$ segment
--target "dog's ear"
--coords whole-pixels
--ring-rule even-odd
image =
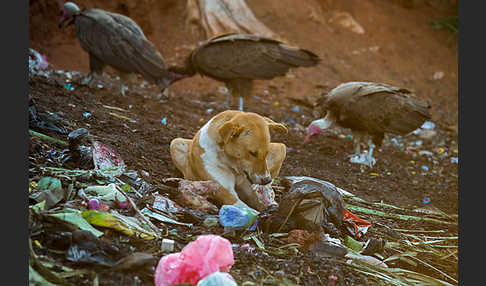
[[[279,123],[274,122],[274,121],[267,117],[264,117],[263,115],[264,120],[266,121],[270,131],[276,131],[282,134],[287,134],[288,131],[286,127],[283,125]]]
[[[238,125],[240,124],[237,123],[232,121],[228,121],[219,127],[218,132],[218,133],[221,137],[224,143],[226,144],[230,139],[238,137],[240,135],[244,128]]]
[[[288,131],[286,127],[283,125],[279,123],[274,123],[272,124],[268,124],[269,130],[274,131],[276,131],[282,134],[287,134]]]

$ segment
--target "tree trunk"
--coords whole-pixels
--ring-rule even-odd
[[[187,0],[187,8],[186,28],[189,28],[193,33],[197,31],[202,32],[206,38],[209,38],[229,32],[254,34],[277,39],[281,38],[256,18],[244,0]]]

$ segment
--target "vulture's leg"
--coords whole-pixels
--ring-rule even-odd
[[[360,143],[363,138],[363,137],[367,137],[360,133],[354,132],[355,142],[356,142],[355,149],[355,154],[351,155],[349,161],[352,163],[360,164],[365,165],[369,167],[372,167],[375,163],[375,159],[371,157],[370,153],[363,152],[362,154],[360,151]],[[369,138],[367,142],[370,147],[370,152],[374,151],[373,150],[369,144],[373,144],[370,138]]]
[[[355,151],[356,152],[352,155],[359,155],[360,153],[360,146],[362,135],[360,133],[356,133],[352,135],[354,135]]]
[[[368,166],[372,167],[373,166],[375,165],[376,161],[376,159],[372,157],[372,154],[375,147],[375,145],[370,137],[369,139],[368,137],[368,143],[369,149],[367,158]]]
[[[376,161],[372,156],[373,151],[375,147],[375,146],[372,141],[368,136],[367,144],[368,142],[369,149],[367,153],[365,152],[354,155],[350,158],[350,162],[365,165],[369,167],[373,167],[375,165]]]
[[[239,110],[242,111],[243,111],[243,98],[240,94],[239,99]]]
[[[226,86],[228,91],[227,94],[226,99],[223,104],[224,108],[229,109],[233,109],[232,101],[233,97],[239,95],[240,91],[240,89],[238,85],[238,81],[236,80],[232,80],[234,81],[228,81],[226,82]]]
[[[233,93],[232,88],[228,88],[228,90],[226,94],[226,98],[223,104],[223,106],[227,109],[229,109],[231,105],[232,93]]]
[[[125,96],[125,90],[126,92],[129,88],[128,87],[128,83],[130,74],[118,71],[120,78],[120,92],[122,96]]]
[[[91,82],[93,78],[93,74],[90,72],[85,78],[81,80],[81,84],[83,85],[87,85]]]
[[[362,134],[357,132],[353,132],[353,139],[355,146],[355,151],[353,154],[349,155],[348,154],[348,158],[350,159],[350,162],[353,157],[359,158],[361,154],[360,146],[363,135]],[[357,159],[352,159],[355,160]]]
[[[105,64],[100,60],[96,57],[90,53],[89,58],[90,72],[87,77],[82,80],[81,83],[83,85],[89,85],[95,76],[96,77],[102,75],[104,66]]]

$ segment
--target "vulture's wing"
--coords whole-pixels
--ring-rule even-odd
[[[160,78],[165,77],[167,73],[165,64],[163,58],[152,43],[147,40],[143,32],[140,28],[134,21],[127,17],[119,14],[107,12],[99,9],[87,9],[77,16],[75,22],[78,38],[83,48],[95,56],[106,64],[124,72],[139,73],[148,80],[155,81]]]
[[[251,79],[269,79],[286,74],[290,68],[302,66],[305,67],[316,65],[319,61],[319,57],[312,52],[287,45],[281,42],[268,38],[247,34],[226,34],[211,39],[205,42],[192,53],[192,63],[199,73],[223,80],[242,78]]]
[[[332,108],[339,109],[339,115],[340,119],[346,121],[346,125],[355,126],[359,129],[366,130],[371,133],[392,133],[405,134],[410,132],[421,126],[425,120],[430,119],[429,104],[415,97],[412,92],[406,89],[383,84],[373,83],[365,83],[355,82],[339,86],[330,92],[329,97],[329,104]]]

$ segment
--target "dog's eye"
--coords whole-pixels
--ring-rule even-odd
[[[250,151],[249,154],[254,157],[257,157],[257,152],[254,152]]]

